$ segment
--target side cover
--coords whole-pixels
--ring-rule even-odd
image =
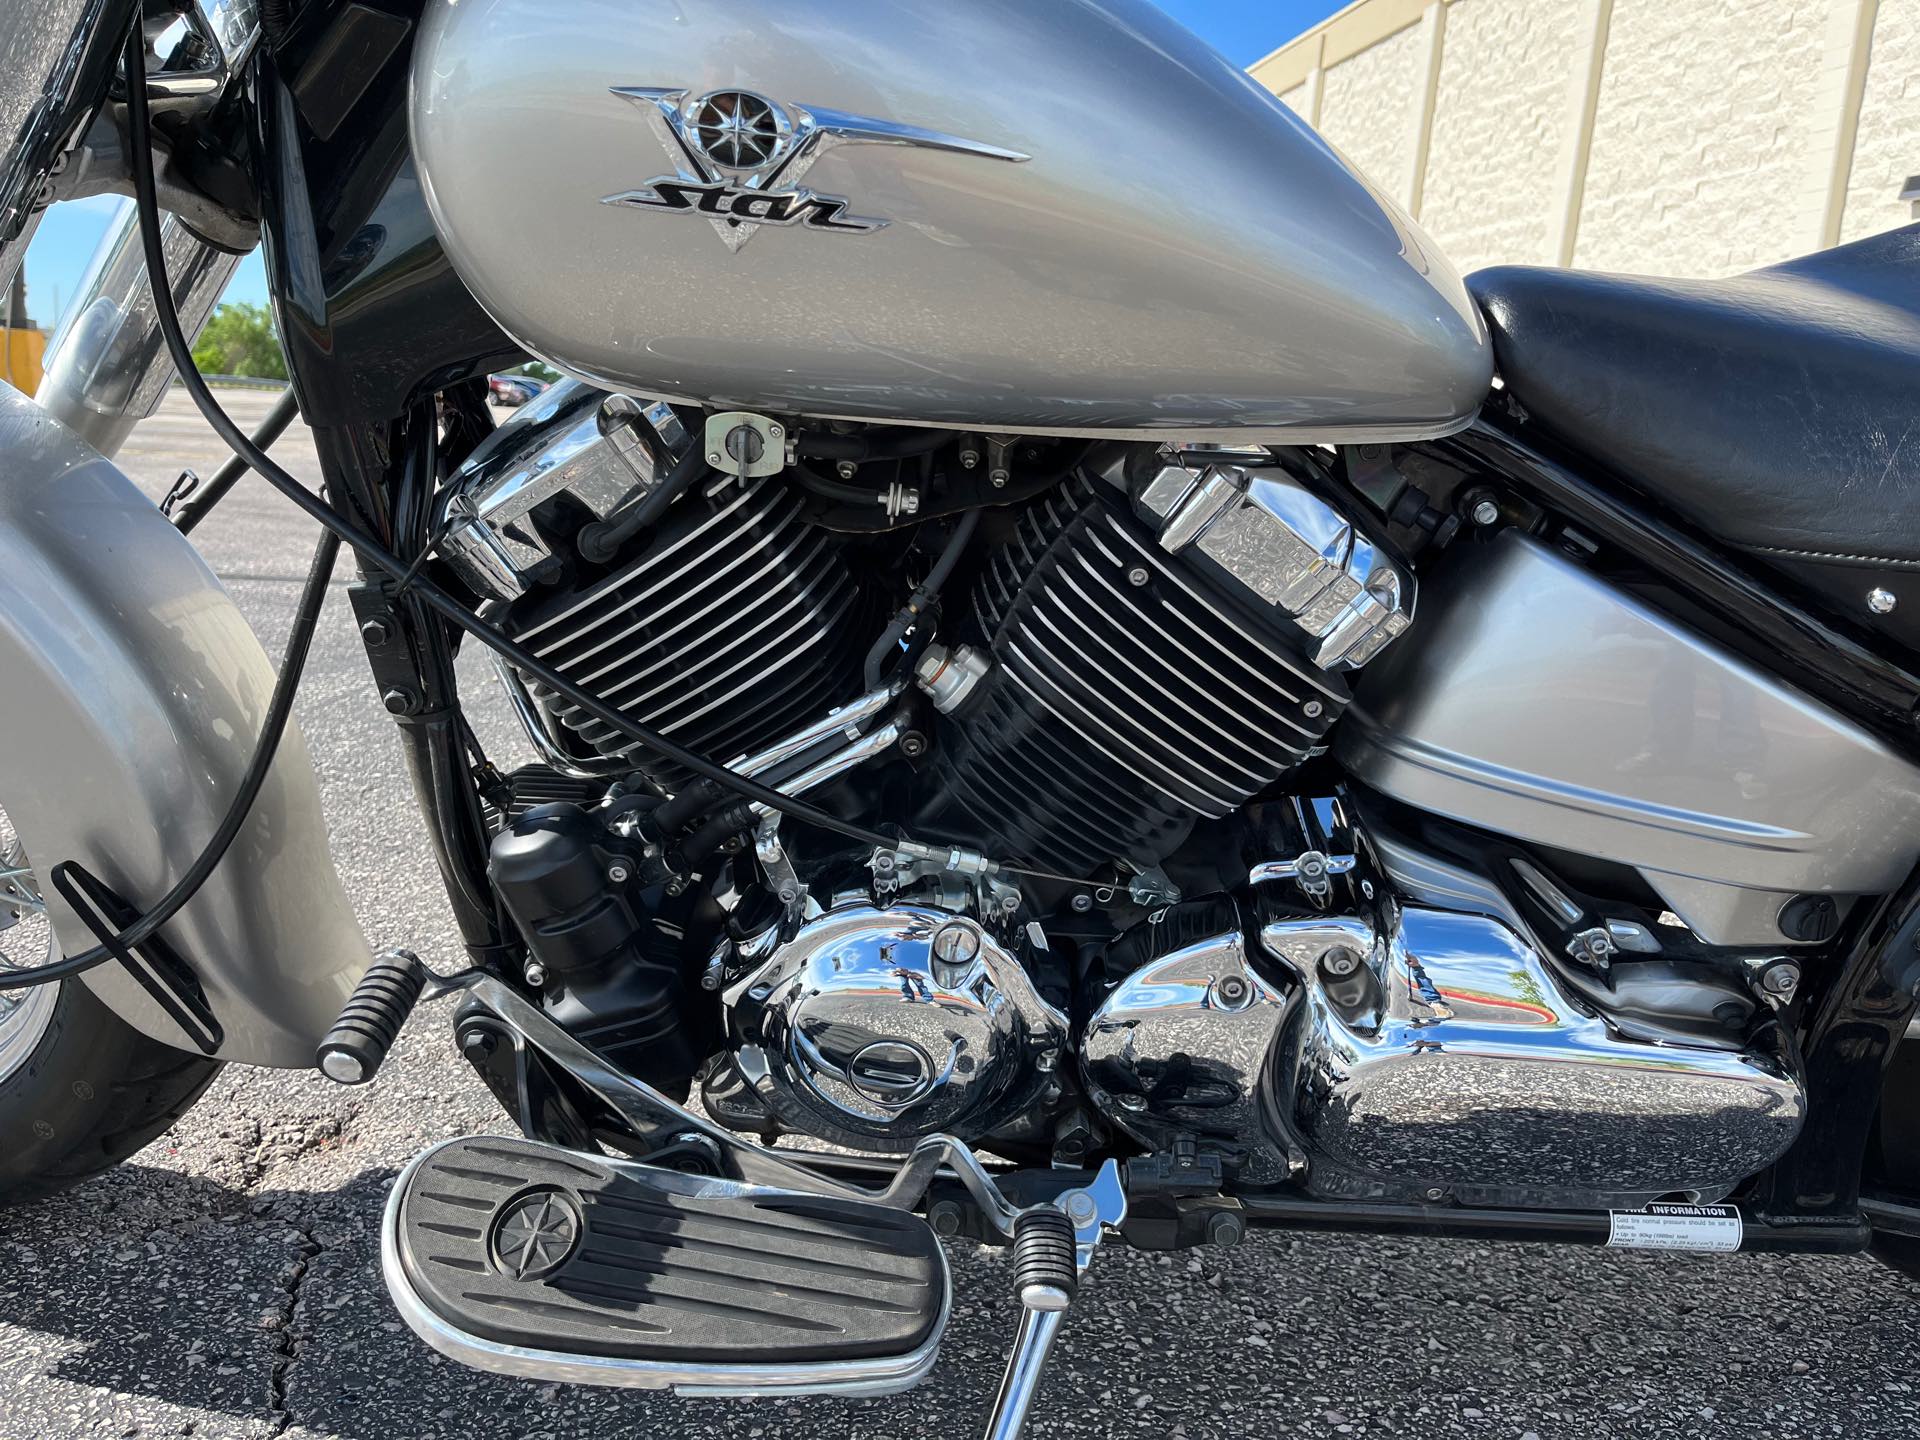
[[[151,902],[173,882],[217,827],[253,751],[274,687],[273,667],[232,601],[193,548],[120,471],[13,389],[0,384],[0,799],[42,876],[59,859],[76,859],[136,903]],[[289,1067],[311,1065],[313,1050],[371,958],[329,856],[317,786],[303,737],[291,723],[251,817],[209,882],[162,933],[193,969],[226,1035],[220,1058]],[[120,1015],[158,1039],[187,1047],[176,1025],[115,965],[86,980]],[[43,882],[60,945],[71,954],[94,943],[88,929]]]

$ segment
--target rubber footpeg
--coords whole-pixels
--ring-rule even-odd
[[[358,1086],[373,1079],[422,992],[428,973],[420,960],[410,952],[397,950],[380,955],[362,976],[340,1016],[318,1047],[315,1061],[322,1074],[339,1083]]]
[[[1016,1218],[1013,1253],[1015,1295],[1023,1306],[1029,1310],[1055,1311],[1069,1308],[1077,1287],[1076,1236],[1072,1221],[1058,1209],[1044,1208],[1024,1212]]]

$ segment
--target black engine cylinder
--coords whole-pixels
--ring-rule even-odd
[[[1085,876],[1121,859],[1142,870],[1159,862],[1184,840],[1197,818],[1230,815],[1314,751],[1351,698],[1344,681],[1308,662],[1293,639],[1164,549],[1082,479],[1031,505],[976,587],[973,619],[994,667],[951,716],[935,778],[939,796],[922,811],[922,825],[938,834],[958,827],[992,840],[998,853]]]

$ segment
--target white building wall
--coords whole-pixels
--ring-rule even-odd
[[[1253,67],[1254,74],[1309,119],[1314,71],[1321,77],[1319,129],[1386,193],[1404,201],[1413,193],[1432,36],[1440,45],[1418,219],[1463,271],[1499,263],[1556,263],[1564,236],[1581,267],[1692,277],[1732,274],[1818,249],[1829,230],[1847,240],[1911,222],[1910,209],[1896,198],[1907,175],[1920,175],[1920,0],[1358,0],[1344,11]],[[1601,58],[1595,83],[1586,59],[1596,44]]]

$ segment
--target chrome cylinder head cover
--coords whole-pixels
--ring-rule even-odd
[[[858,903],[832,909],[806,925],[726,993],[735,1066],[782,1127],[866,1150],[906,1149],[917,1138],[939,1132],[979,1136],[1029,1108],[1066,1051],[1067,1019],[1040,996],[1018,958],[973,920],[947,911],[905,904],[886,909]]]

